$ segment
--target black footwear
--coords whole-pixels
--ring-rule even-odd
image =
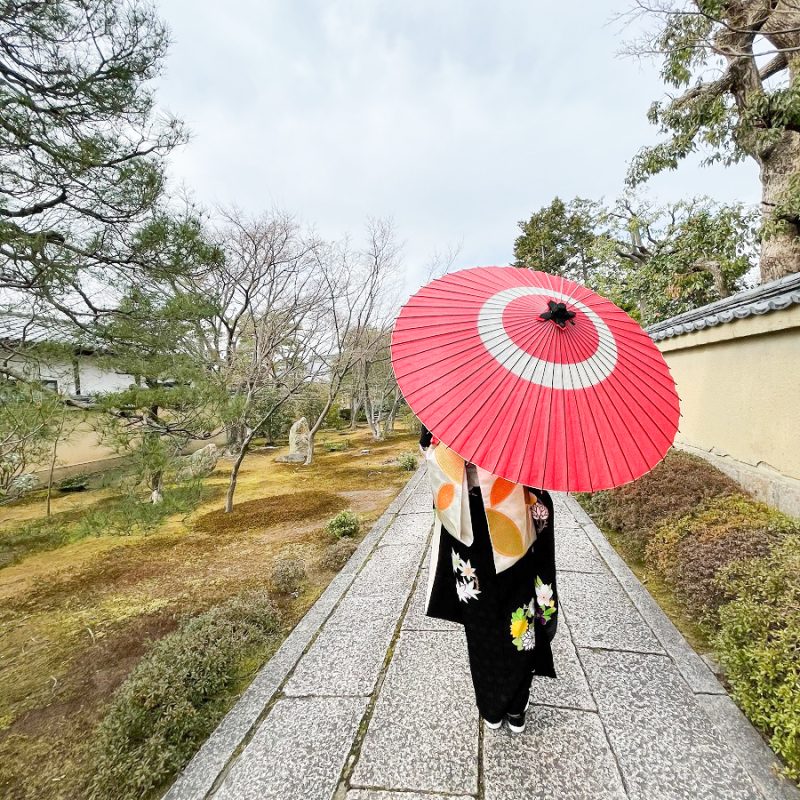
[[[501,719],[500,721],[496,722],[491,722],[488,720],[484,719],[486,726],[490,728],[495,730],[500,728],[502,724],[503,720]]]
[[[514,733],[520,733],[524,731],[526,724],[526,712],[524,711],[518,714],[506,714],[506,721],[510,730]]]

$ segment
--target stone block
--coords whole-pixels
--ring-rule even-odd
[[[370,695],[374,689],[397,623],[397,616],[348,615],[337,610],[297,665],[291,677],[284,688],[284,695],[293,696]]]
[[[579,654],[585,667],[589,684],[632,800],[753,800],[760,796],[730,745],[724,741],[669,658],[650,654],[584,650],[579,648]]]
[[[542,676],[534,676],[531,688],[531,703],[592,711],[597,710],[594,702],[568,628],[563,618],[559,623],[558,631],[553,640],[552,645],[555,669],[558,677],[554,679]]]
[[[386,789],[457,794],[476,794],[478,787],[478,713],[467,662],[466,643],[462,634],[452,632],[404,631],[400,638],[380,693],[350,782],[353,787],[381,787]]]
[[[398,516],[389,527],[379,542],[380,546],[402,545],[423,547],[427,542],[433,523],[433,513],[424,512]]]
[[[429,630],[462,631],[462,626],[451,622],[426,616],[424,612],[425,606],[425,600],[427,589],[428,571],[424,570],[419,573],[417,584],[410,605],[403,622],[403,630]]]
[[[356,789],[348,792],[344,800],[445,800],[444,796],[440,794],[426,794],[414,792],[395,792],[371,789]],[[471,800],[475,800],[474,795],[447,795],[446,800]]]
[[[406,501],[399,510],[399,514],[403,515],[419,513],[433,513],[433,505],[432,496],[426,482],[421,482],[408,497]]]
[[[593,713],[564,709],[533,706],[529,711],[526,730],[520,734],[512,734],[505,729],[498,730],[484,729],[483,743],[484,759],[483,779],[485,800],[611,800],[626,800],[622,782],[599,717]]]
[[[378,547],[354,581],[349,591],[350,595],[371,596],[408,594],[421,560],[422,552],[419,547]]]
[[[580,527],[562,527],[558,526],[555,531],[556,566],[559,571],[585,572],[592,573],[606,573],[607,569],[603,560],[591,542],[585,531]]]
[[[275,705],[234,764],[213,798],[217,800],[330,800],[337,785],[366,707],[367,698],[291,698],[281,700]]]
[[[559,599],[564,611],[575,643],[579,648],[583,646],[657,653],[664,653],[663,649],[651,630],[645,623],[618,582],[611,575],[563,572],[558,575]]]

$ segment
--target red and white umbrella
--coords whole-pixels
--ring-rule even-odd
[[[652,469],[671,447],[678,427],[679,400],[664,357],[643,329],[621,309],[578,283],[548,274],[514,267],[478,267],[449,274],[422,287],[401,310],[392,334],[392,363],[400,388],[410,407],[429,430],[462,458],[513,482],[556,491],[598,491],[630,482]]]

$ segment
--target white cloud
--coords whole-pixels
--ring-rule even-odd
[[[644,67],[616,55],[622,43],[617,26],[606,23],[625,0],[567,6],[514,0],[491,4],[469,0],[382,2],[375,0],[233,1],[223,4],[200,0],[161,0],[160,9],[176,39],[158,92],[161,102],[187,121],[194,134],[193,142],[173,159],[173,176],[189,185],[206,204],[235,202],[253,212],[277,204],[314,223],[325,236],[359,231],[366,216],[393,216],[404,239],[409,289],[414,289],[423,276],[424,263],[434,250],[464,240],[458,266],[509,262],[518,221],[555,196],[614,197],[621,189],[627,162],[641,145],[657,137],[644,116],[649,103],[663,92],[655,64]],[[653,181],[652,194],[665,200],[706,192],[722,200],[756,201],[758,186],[755,166],[705,170],[689,165]]]

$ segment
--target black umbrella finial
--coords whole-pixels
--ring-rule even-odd
[[[573,318],[576,316],[575,312],[567,310],[565,303],[549,300],[548,303],[549,310],[540,314],[540,318],[553,321],[563,329],[568,321],[573,325],[576,324]]]

